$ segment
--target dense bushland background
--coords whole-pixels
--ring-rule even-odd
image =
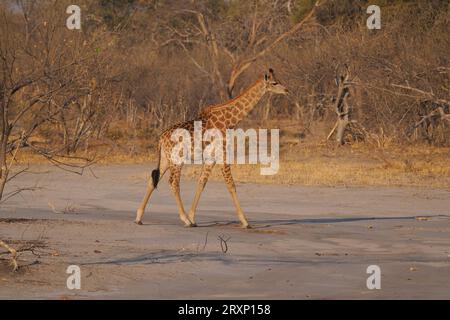
[[[191,118],[204,106],[221,102],[237,95],[270,67],[274,68],[278,78],[292,93],[291,97],[267,96],[242,125],[262,126],[281,129],[285,158],[298,147],[323,145],[337,118],[334,106],[337,92],[336,77],[348,69],[350,88],[351,125],[347,128],[346,145],[361,144],[376,148],[391,146],[432,147],[433,152],[449,146],[450,56],[450,4],[448,0],[417,1],[395,0],[364,1],[354,0],[325,0],[313,11],[315,0],[205,0],[201,1],[151,0],[78,0],[82,15],[81,31],[66,29],[67,8],[73,1],[57,0],[3,0],[0,4],[0,57],[1,61],[0,90],[2,121],[2,163],[19,159],[21,154],[39,154],[57,165],[70,157],[120,153],[130,157],[147,156],[155,145],[159,132],[174,122]],[[366,10],[370,3],[381,6],[382,30],[368,30]],[[324,144],[335,149],[334,139]],[[392,165],[392,161],[383,156],[383,162]]]

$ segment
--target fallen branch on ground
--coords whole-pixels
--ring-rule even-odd
[[[63,210],[57,210],[54,204],[49,201],[48,200],[48,204],[50,208],[51,208],[53,213],[58,214],[63,214],[76,213],[76,207],[70,202],[68,202]]]

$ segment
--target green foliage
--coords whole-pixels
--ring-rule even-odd
[[[327,1],[323,1],[317,12],[316,17],[319,22],[324,25],[332,24],[338,21],[354,21],[355,16],[362,12],[362,7],[367,4],[367,0],[331,0]],[[293,21],[297,22],[303,19],[313,8],[317,0],[296,0],[292,16]]]
[[[215,20],[228,19],[238,19],[244,17],[242,16],[248,13],[248,12],[245,8],[253,7],[254,2],[247,0],[207,0],[205,5],[208,13],[211,19]]]
[[[227,8],[226,1],[222,0],[207,0],[207,1],[206,5],[212,16],[221,16],[226,12]]]
[[[307,15],[313,7],[314,6],[316,1],[314,0],[297,0],[295,1],[294,2],[294,7],[292,13],[292,17],[291,17],[294,23],[295,23],[303,19],[303,17]]]
[[[403,12],[406,10],[419,11],[426,7],[430,7],[440,10],[449,10],[450,6],[450,0],[435,0],[429,1],[407,0],[330,0],[324,1],[317,11],[316,17],[319,23],[323,25],[329,25],[338,23],[344,27],[356,26],[355,21],[364,19],[366,8],[370,5],[377,5],[381,7],[383,16],[388,17],[396,15],[401,11]],[[293,2],[293,10],[291,18],[293,22],[297,22],[304,18],[310,11],[316,2],[315,0],[297,0]],[[423,19],[421,19],[420,23],[423,23]]]
[[[120,24],[128,18],[132,12],[133,8],[138,1],[136,0],[99,0],[99,5],[100,13],[105,24],[111,29],[115,27]]]

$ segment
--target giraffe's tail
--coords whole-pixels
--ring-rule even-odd
[[[159,166],[158,168],[153,170],[151,174],[153,186],[156,190],[160,177],[160,171]]]
[[[159,181],[160,179],[160,171],[161,155],[162,149],[160,144],[158,144],[158,153],[159,155],[157,168],[152,171],[151,174],[153,187],[156,189]]]

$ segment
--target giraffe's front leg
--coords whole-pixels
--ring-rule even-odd
[[[237,214],[243,228],[251,228],[243,212],[238,199],[237,197],[235,184],[231,173],[231,169],[230,165],[226,164],[225,164],[222,169],[222,173],[227,187],[231,195],[236,208]]]
[[[211,173],[215,163],[211,163],[213,164],[205,164],[203,165],[201,175],[197,185],[196,193],[189,213],[189,218],[194,224],[195,226],[195,214],[201,194],[204,189],[207,182]]]

